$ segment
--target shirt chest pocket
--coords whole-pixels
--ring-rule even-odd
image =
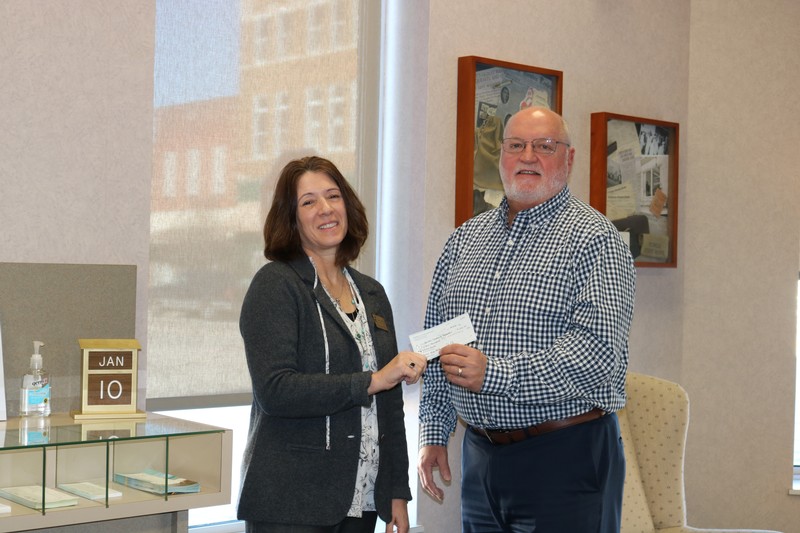
[[[549,253],[537,253],[529,263],[522,268],[518,282],[518,287],[524,287],[529,294],[524,303],[536,315],[545,315],[555,317],[568,317],[573,288],[573,273],[570,267],[570,258],[567,246],[562,246]]]
[[[518,265],[518,270],[529,275],[534,275],[546,277],[561,277],[568,275],[569,265],[571,260],[569,247],[565,244],[549,247],[541,247],[531,255],[527,255],[528,259]]]

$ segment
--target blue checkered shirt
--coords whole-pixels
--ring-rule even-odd
[[[438,359],[431,361],[425,373],[420,408],[420,445],[445,445],[456,426],[457,415],[473,426],[490,429],[515,429],[576,415],[597,407],[612,413],[625,405],[624,381],[628,362],[628,336],[633,310],[636,273],[630,251],[613,225],[594,209],[572,196],[567,186],[553,198],[540,205],[517,214],[510,228],[507,223],[508,207],[506,200],[497,208],[474,217],[455,230],[447,242],[435,268],[424,324],[426,329],[467,312],[478,336],[476,346],[488,359],[484,383],[479,394],[451,384],[446,379]]]

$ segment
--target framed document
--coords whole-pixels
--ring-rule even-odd
[[[504,195],[499,173],[498,164],[505,123],[516,112],[527,107],[543,105],[561,114],[562,90],[562,72],[553,70],[474,56],[466,56],[458,58],[458,88],[457,103],[455,225],[458,226],[473,216],[497,206]]]
[[[643,267],[677,267],[678,217],[678,175],[679,127],[677,123],[603,112],[591,114],[590,201],[591,205],[606,215],[617,228],[630,247],[636,266]]]

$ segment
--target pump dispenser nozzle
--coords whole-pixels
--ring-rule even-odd
[[[31,369],[42,369],[42,356],[39,352],[40,348],[45,344],[40,341],[33,341],[34,348],[34,352],[31,357],[30,363],[31,365]]]

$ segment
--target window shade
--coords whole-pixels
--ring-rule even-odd
[[[155,77],[154,160],[152,191],[147,363],[148,399],[249,393],[250,385],[238,323],[241,301],[255,271],[264,263],[262,228],[279,170],[291,158],[314,153],[333,160],[355,188],[360,189],[355,169],[358,108],[359,0],[276,1],[272,0],[158,0],[157,7]]]

